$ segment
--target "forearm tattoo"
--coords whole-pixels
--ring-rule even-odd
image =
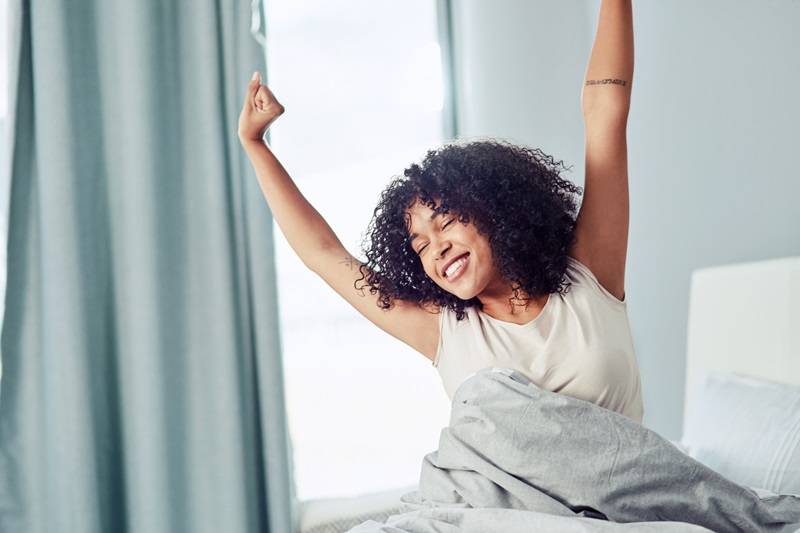
[[[600,80],[586,80],[586,86],[599,85],[615,84],[616,85],[627,86],[627,80],[613,79],[602,79]]]

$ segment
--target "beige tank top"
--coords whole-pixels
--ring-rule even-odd
[[[629,326],[626,303],[617,299],[601,286],[592,273],[582,264],[570,258],[566,275],[571,284],[568,292],[551,294],[540,314],[531,322],[521,325],[498,320],[473,307],[467,309],[465,319],[458,321],[453,311],[445,308],[440,314],[440,338],[434,365],[442,378],[445,389],[451,400],[461,382],[479,370],[489,367],[509,368],[522,373],[542,389],[560,393],[596,404],[641,422],[643,414],[640,376]]]

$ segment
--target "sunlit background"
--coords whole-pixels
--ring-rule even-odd
[[[4,315],[6,276],[6,252],[8,185],[7,165],[8,157],[6,145],[6,118],[8,111],[8,51],[10,47],[10,28],[8,16],[8,2],[2,1],[0,5],[0,297],[0,326]],[[2,357],[0,357],[0,376],[2,376]]]
[[[332,3],[319,0],[271,0],[266,5],[268,82],[287,111],[271,130],[271,145],[303,192],[337,232],[342,242],[356,257],[360,257],[360,242],[380,193],[389,180],[442,141],[443,82],[437,31],[435,0],[415,0],[391,3],[357,0]],[[290,431],[294,450],[297,489],[300,499],[344,496],[411,485],[418,481],[423,456],[437,447],[439,431],[447,422],[449,405],[436,372],[428,360],[373,326],[302,265],[276,228],[282,334]]]

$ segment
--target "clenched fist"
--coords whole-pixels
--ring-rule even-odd
[[[286,109],[278,102],[274,95],[266,85],[261,84],[261,78],[259,73],[255,72],[251,81],[248,86],[243,108],[239,118],[238,129],[238,135],[242,143],[253,141],[261,142],[267,129]]]

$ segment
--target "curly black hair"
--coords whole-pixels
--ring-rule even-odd
[[[424,305],[431,304],[452,309],[460,320],[469,306],[480,306],[479,299],[463,300],[439,287],[425,272],[421,261],[410,244],[407,210],[417,201],[440,213],[454,213],[462,223],[473,222],[479,233],[487,237],[498,274],[512,284],[513,298],[527,303],[535,296],[565,291],[568,286],[564,276],[567,265],[567,255],[572,245],[581,189],[560,175],[568,167],[537,149],[515,145],[501,140],[481,140],[468,142],[456,142],[428,152],[422,161],[407,168],[403,175],[393,179],[382,194],[362,244],[367,261],[361,267],[360,289],[368,288],[371,294],[378,294],[379,307],[390,309],[396,300],[412,301]]]

